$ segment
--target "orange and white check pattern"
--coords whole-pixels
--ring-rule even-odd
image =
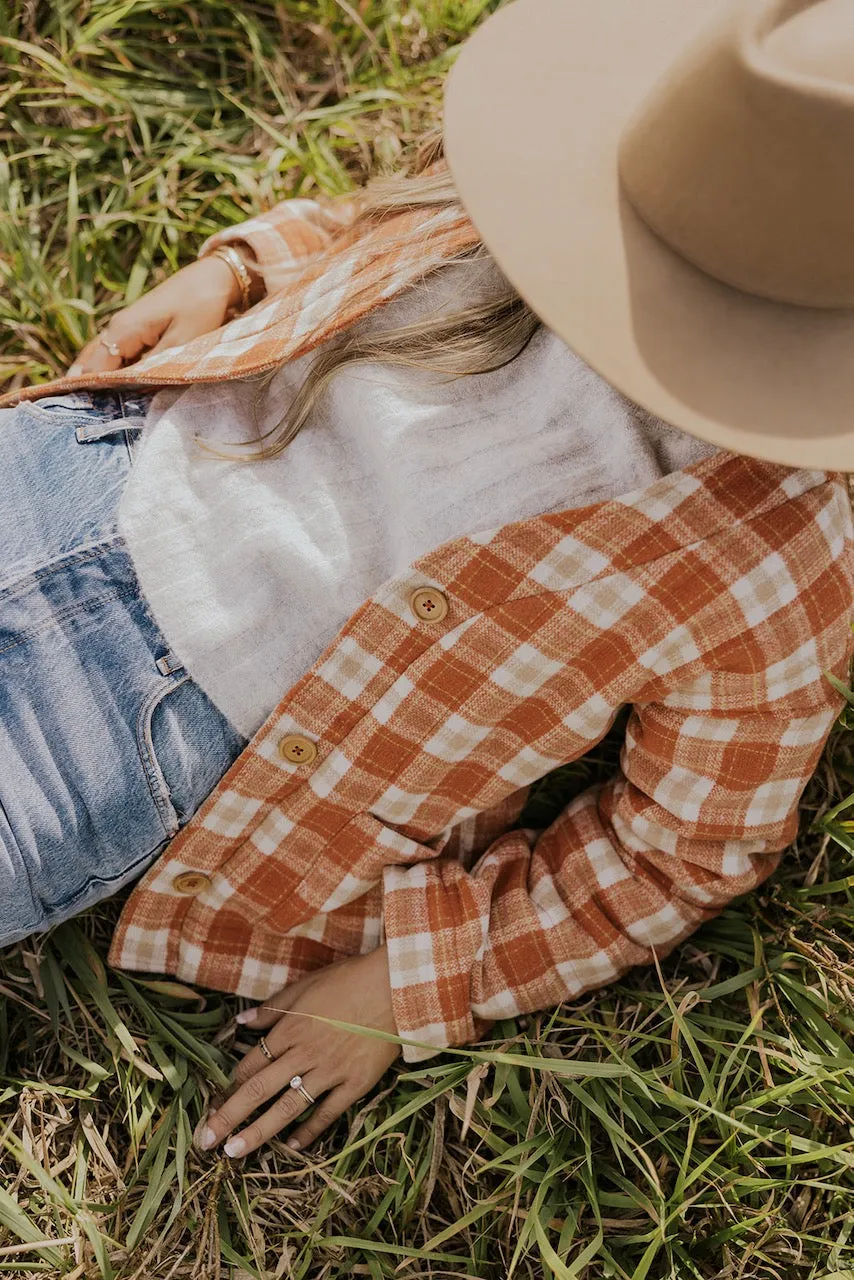
[[[721,453],[630,495],[469,535],[439,547],[386,584],[355,613],[323,656],[282,701],[207,801],[135,888],[119,921],[110,956],[116,966],[162,972],[260,1000],[314,967],[388,943],[397,1029],[427,1047],[406,1049],[408,1060],[479,1037],[494,1018],[551,1006],[651,961],[770,874],[797,830],[797,805],[841,704],[824,673],[848,674],[854,560],[850,503],[842,476],[791,469]],[[400,214],[354,239],[345,218],[305,201],[288,204],[227,234],[249,239],[281,294],[215,334],[115,375],[30,389],[18,398],[74,386],[180,382],[242,376],[311,348],[473,241],[464,219],[448,212]],[[512,829],[530,783],[595,746],[625,703],[633,705],[618,777],[581,795],[546,831]],[[439,622],[421,620],[411,607],[412,593],[426,586],[445,594],[449,611]],[[292,764],[277,749],[293,733],[309,738],[318,750],[311,764]]]
[[[115,371],[58,378],[50,383],[21,388],[0,397],[0,408],[13,406],[19,402],[81,389],[148,388],[236,379],[261,374],[307,352],[338,333],[453,256],[474,247],[480,239],[469,219],[458,208],[424,209],[384,216],[372,225],[354,223],[361,202],[358,197],[286,200],[267,213],[216,233],[201,247],[201,256],[226,243],[245,240],[253,249],[267,287],[266,299],[217,330],[189,342],[140,359],[134,365]]]

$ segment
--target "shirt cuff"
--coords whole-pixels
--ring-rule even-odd
[[[198,257],[204,257],[222,245],[243,242],[252,249],[265,282],[267,293],[271,294],[287,286],[290,280],[327,249],[333,237],[348,225],[354,215],[356,202],[343,200],[325,203],[312,199],[294,198],[283,201],[268,212],[221,229],[208,238],[198,251]]]
[[[471,971],[473,960],[483,949],[483,932],[489,921],[483,922],[464,886],[459,865],[452,862],[437,864],[420,863],[410,867],[388,865],[383,872],[383,914],[394,1018],[400,1037],[418,1042],[425,1047],[403,1046],[403,1060],[415,1063],[431,1057],[444,1048],[469,1043],[478,1039],[492,1024],[473,1017],[471,1006]]]

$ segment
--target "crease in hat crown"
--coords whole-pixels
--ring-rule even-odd
[[[689,49],[650,92],[625,130],[618,153],[622,189],[636,212],[670,248],[714,278],[747,293],[780,302],[819,308],[849,308],[854,304],[854,0],[755,0],[726,7],[711,31]]]

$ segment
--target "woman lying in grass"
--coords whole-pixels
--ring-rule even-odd
[[[80,355],[68,378],[7,397],[1,425],[0,942],[7,944],[60,922],[136,880],[112,943],[115,966],[179,976],[262,1004],[239,1016],[264,1035],[237,1067],[235,1090],[203,1124],[198,1140],[241,1156],[283,1131],[303,1147],[378,1081],[401,1050],[399,1040],[346,1032],[321,1018],[357,1024],[400,1039],[409,1061],[484,1037],[495,1019],[543,1009],[647,965],[772,872],[797,829],[797,806],[841,703],[825,673],[845,677],[850,656],[851,518],[840,474],[762,461],[718,447],[645,412],[588,368],[557,332],[571,330],[548,303],[549,326],[511,284],[482,242],[435,141],[424,147],[413,172],[376,183],[352,201],[294,199],[214,237],[198,260],[120,313]],[[632,703],[620,771],[606,786],[583,794],[545,831],[517,825],[529,786],[558,765],[580,758]]]

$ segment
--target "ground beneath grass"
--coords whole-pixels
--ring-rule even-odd
[[[211,1090],[223,1082],[234,1056],[234,1001],[167,983],[146,983],[108,971],[103,959],[119,903],[110,903],[47,937],[0,953],[0,1275],[96,1279],[425,1277],[731,1280],[854,1280],[854,839],[839,805],[854,787],[854,720],[841,725],[804,802],[802,835],[773,881],[696,934],[667,964],[551,1014],[501,1025],[489,1045],[392,1073],[379,1091],[310,1153],[296,1155],[278,1143],[244,1162],[199,1155],[189,1140]],[[479,0],[302,0],[256,4],[0,0],[0,384],[46,379],[66,367],[98,322],[192,257],[205,235],[291,193],[340,192],[389,164],[438,117],[442,77],[459,42],[494,4]],[[549,781],[528,817],[545,824],[570,796],[615,765],[615,743]]]

